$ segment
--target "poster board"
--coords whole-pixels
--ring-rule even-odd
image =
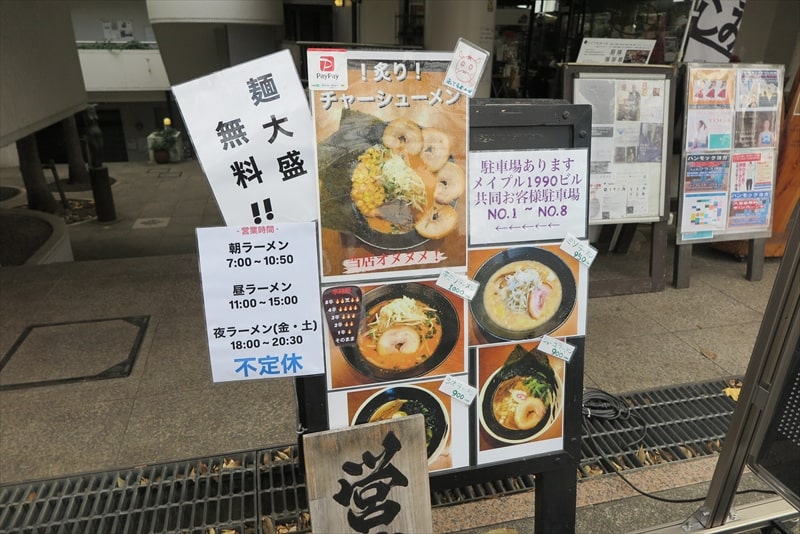
[[[595,66],[569,64],[564,67],[564,94],[566,99],[576,104],[588,104],[592,106],[592,134],[589,224],[596,225],[655,222],[664,219],[667,208],[667,179],[670,169],[673,114],[674,69],[670,66]]]
[[[424,413],[428,419],[428,468],[434,476],[537,457],[573,455],[566,415],[576,409],[566,391],[582,380],[583,340],[585,333],[588,268],[558,246],[568,233],[582,240],[587,237],[589,106],[572,106],[563,102],[522,106],[511,121],[493,143],[485,144],[472,137],[478,127],[496,127],[503,117],[487,111],[489,100],[472,114],[469,99],[442,86],[452,53],[359,51],[346,51],[347,88],[323,88],[310,92],[318,159],[323,310],[326,316],[326,376],[322,382],[324,414],[315,413],[311,421],[322,415],[331,429],[381,420],[395,413]],[[469,300],[436,284],[444,270],[452,276],[478,279],[482,287],[492,287],[491,276],[519,255],[518,262],[541,265],[548,283],[540,296],[542,307],[558,283],[558,303],[550,310],[538,309],[542,325],[521,327],[511,335],[482,319],[487,306],[480,294]],[[479,406],[491,406],[497,373],[514,351],[523,352],[528,366],[546,369],[549,390],[548,413],[512,438],[489,431],[481,419]],[[398,155],[418,174],[439,213],[437,219],[453,220],[445,231],[429,236],[418,224],[432,204],[413,207],[413,199],[403,198],[417,224],[403,226],[403,213],[384,211],[391,204],[390,175],[398,172]],[[545,333],[576,348],[570,364],[537,350]],[[381,181],[384,196],[374,205],[364,206],[360,179],[363,172]],[[443,384],[455,381],[475,389],[475,400],[467,404]],[[412,328],[386,319],[419,312],[427,319]],[[533,150],[529,140],[519,145],[520,132],[546,141]],[[442,182],[452,180],[457,186],[440,196]],[[444,145],[445,162],[429,158]],[[382,224],[388,219],[395,225],[389,233]],[[487,454],[479,458],[481,442]],[[370,170],[377,157],[379,170]]]
[[[683,143],[679,193],[677,244],[767,238],[771,235],[782,98],[783,66],[775,65],[693,63],[686,66],[686,110],[683,131]]]

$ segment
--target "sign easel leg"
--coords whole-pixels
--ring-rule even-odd
[[[746,274],[746,279],[750,281],[760,281],[763,277],[763,273],[765,250],[766,239],[753,239],[748,242],[748,250]]]
[[[675,245],[675,250],[673,270],[673,286],[678,289],[688,288],[690,281],[692,246],[691,244]]]

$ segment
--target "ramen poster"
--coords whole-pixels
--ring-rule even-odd
[[[465,300],[437,286],[434,280],[414,280],[374,285],[359,286],[362,294],[362,309],[352,327],[354,338],[352,343],[336,344],[333,335],[329,332],[327,341],[328,367],[328,388],[333,389],[356,387],[372,384],[392,382],[466,372]]]
[[[469,465],[469,449],[466,445],[470,440],[469,409],[467,405],[456,400],[439,390],[443,380],[439,378],[406,383],[392,384],[329,393],[331,428],[382,421],[409,415],[422,414],[425,420],[425,437],[429,471],[436,471]],[[466,380],[466,374],[459,379]]]
[[[556,336],[586,335],[586,304],[588,297],[588,269],[560,248],[558,244],[504,248],[470,249],[467,276],[481,284],[469,304],[469,346],[477,346],[517,342],[535,339],[545,335]]]
[[[463,269],[466,264],[466,141],[468,98],[442,84],[453,54],[432,52],[404,53],[368,51],[350,51],[345,55],[347,64],[347,89],[322,89],[311,92],[319,175],[320,231],[323,282],[378,280],[405,275],[432,275],[443,267]]]
[[[518,457],[545,453],[563,449],[563,423],[565,362],[538,350],[538,342],[521,344],[501,345],[478,349],[477,365],[478,387],[477,408],[479,424],[477,439],[478,465]]]

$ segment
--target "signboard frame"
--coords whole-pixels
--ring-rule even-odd
[[[685,83],[686,107],[684,115],[678,197],[678,211],[676,223],[676,245],[770,238],[772,231],[772,217],[779,145],[779,134],[782,120],[781,111],[782,107],[784,66],[780,65],[762,64],[690,63],[685,65]],[[731,230],[730,208],[732,201],[731,191],[734,157],[747,153],[772,154],[769,173],[769,183],[766,192],[771,196],[765,217],[769,220],[764,224],[755,224],[752,228],[739,231]],[[693,160],[708,157],[729,158],[720,161],[721,172],[715,173],[720,175],[722,182],[720,192],[712,191],[707,196],[717,195],[725,204],[717,213],[725,219],[722,229],[708,227],[708,231],[686,232],[684,226],[690,204],[687,200],[688,195],[704,195],[704,184],[696,184],[697,193],[686,189],[689,158]],[[775,101],[767,108],[757,104],[752,108],[743,108],[739,84],[740,77],[747,70],[760,71],[774,71],[776,75]],[[753,122],[764,113],[772,117],[772,147],[764,149],[755,143],[738,144],[740,126],[738,114],[753,113]],[[730,84],[726,98],[729,103],[712,104],[707,92],[700,98],[693,96],[697,91],[692,85],[707,79],[711,83]],[[718,134],[711,128],[705,127],[707,141],[705,146],[691,147],[693,133],[690,129],[694,123],[698,124],[727,119],[731,120],[729,125],[720,125]],[[746,185],[747,191],[739,194],[758,193],[758,181],[755,186]],[[717,79],[711,79],[718,74]]]
[[[638,223],[651,223],[651,234],[648,276],[631,279],[625,278],[593,281],[590,287],[589,297],[594,297],[662,291],[666,284],[666,260],[668,244],[668,216],[670,209],[670,196],[667,179],[675,173],[672,151],[673,127],[675,120],[675,94],[677,83],[675,66],[666,65],[595,65],[570,63],[563,66],[562,77],[564,98],[573,103],[575,96],[575,80],[587,76],[591,79],[607,78],[612,79],[622,78],[636,80],[663,80],[668,87],[663,96],[666,117],[662,134],[663,138],[659,184],[658,214],[647,217],[611,219],[606,222],[589,221],[589,226],[622,225],[621,235],[632,235],[631,230],[635,230]]]
[[[784,67],[780,65],[766,64],[689,63],[683,65],[681,76],[684,80],[684,100],[682,144],[678,191],[678,208],[676,220],[676,242],[673,266],[673,285],[677,288],[688,288],[689,283],[692,245],[696,243],[747,241],[748,245],[746,279],[753,281],[762,279],[766,240],[771,237],[777,180],[778,156],[780,145],[780,129],[783,118],[782,111]],[[762,215],[753,210],[753,216],[769,218],[768,224],[755,225],[751,230],[732,232],[728,230],[728,212],[731,205],[729,191],[733,183],[732,170],[724,169],[723,174],[724,192],[714,192],[717,199],[724,197],[724,205],[718,209],[724,210],[725,224],[721,233],[713,231],[688,233],[686,239],[681,225],[687,216],[684,212],[685,206],[686,165],[691,142],[689,136],[690,112],[694,123],[699,126],[704,112],[711,111],[711,119],[720,120],[725,117],[725,108],[730,108],[727,112],[731,118],[727,149],[720,131],[716,132],[718,149],[690,150],[695,154],[719,154],[727,157],[727,165],[732,166],[735,156],[746,157],[747,153],[768,152],[755,141],[738,146],[736,138],[739,134],[736,122],[746,122],[747,113],[753,112],[753,123],[765,112],[772,117],[772,154],[768,193],[769,203]],[[744,105],[738,93],[744,76],[738,73],[746,71],[774,71],[776,75],[774,97],[775,102],[766,107],[759,101],[748,111],[749,105]],[[714,106],[706,93],[701,99],[692,83],[712,78],[715,70],[718,74],[717,79],[731,84],[729,95],[725,97],[730,102],[723,106]],[[761,193],[757,183],[751,192],[745,176],[746,192],[737,194]],[[698,213],[696,217],[702,217],[704,206],[696,204]],[[706,137],[711,141],[712,130],[707,130]],[[697,79],[693,78],[693,71],[698,71]],[[709,72],[702,78],[699,71]],[[756,182],[759,171],[755,169]]]
[[[785,255],[781,261],[745,375],[731,423],[724,439],[725,444],[718,460],[704,503],[682,526],[694,529],[698,526],[706,528],[720,527],[728,521],[741,477],[747,464],[796,509],[798,505],[798,494],[786,484],[782,476],[775,476],[774,470],[791,468],[791,462],[785,460],[797,451],[797,443],[785,443],[791,440],[792,421],[784,422],[784,428],[776,418],[797,417],[796,407],[800,334],[800,230],[800,207],[796,207],[788,225],[789,231]],[[771,456],[769,466],[763,463],[764,455]],[[785,402],[789,397],[795,400],[795,405]],[[666,532],[668,528],[652,532]],[[770,450],[773,445],[778,445],[774,450]]]
[[[570,360],[564,363],[562,448],[550,452],[477,465],[478,402],[469,405],[469,466],[453,468],[430,474],[431,491],[442,491],[526,473],[536,474],[535,531],[539,533],[574,529],[576,508],[577,470],[580,460],[581,420],[585,335],[577,335],[566,339],[576,348]],[[591,138],[591,108],[587,105],[573,105],[561,100],[536,100],[522,101],[491,99],[474,99],[470,102],[468,136],[470,150],[513,150],[585,148],[587,161]],[[298,401],[299,434],[329,430],[328,384],[326,376],[297,377],[295,382]],[[478,348],[468,348],[468,374],[470,385],[477,384],[477,366]],[[584,221],[579,238],[587,238],[588,224]]]

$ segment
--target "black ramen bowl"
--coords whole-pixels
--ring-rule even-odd
[[[365,314],[359,327],[359,333],[363,328],[365,322],[369,320],[369,312],[376,304],[406,296],[417,300],[436,310],[442,330],[442,336],[436,350],[423,362],[409,369],[397,370],[381,368],[368,361],[361,353],[357,344],[339,347],[346,361],[361,374],[372,379],[383,381],[411,378],[421,376],[433,370],[445,361],[456,345],[461,334],[460,320],[452,303],[441,293],[432,287],[416,283],[387,284],[368,292],[364,297],[363,306]]]
[[[406,232],[386,233],[374,229],[352,201],[349,193],[352,175],[359,162],[359,157],[368,149],[377,144],[381,144],[384,131],[387,123],[371,115],[353,111],[345,111],[342,116],[338,130],[318,146],[320,165],[319,170],[322,181],[331,195],[328,202],[323,202],[321,218],[323,227],[337,226],[336,221],[347,221],[347,231],[365,244],[380,250],[396,251],[412,249],[429,241],[429,239],[419,235],[412,225]],[[450,204],[455,207],[459,199],[457,199]],[[454,161],[452,154],[449,161]],[[338,229],[342,230],[343,223]]]
[[[470,303],[470,311],[480,331],[488,342],[512,341],[537,338],[554,331],[568,319],[575,305],[577,294],[576,282],[571,270],[561,258],[548,250],[532,247],[520,247],[506,250],[493,256],[478,269],[474,279],[481,284]],[[562,289],[561,303],[555,312],[547,321],[532,329],[526,330],[511,330],[496,323],[488,314],[483,303],[486,284],[498,270],[514,261],[538,261],[551,269],[559,279]]]
[[[426,409],[425,420],[426,429],[431,429],[432,436],[427,445],[427,455],[429,464],[434,460],[445,446],[449,430],[449,418],[445,406],[435,394],[423,388],[415,386],[398,386],[382,390],[368,398],[357,411],[352,421],[352,425],[368,423],[377,410],[385,404],[395,400],[401,400],[415,401]]]
[[[490,376],[481,391],[480,398],[480,418],[482,426],[491,436],[499,441],[507,443],[521,443],[532,440],[547,430],[552,424],[561,410],[563,399],[563,394],[559,378],[550,367],[543,369],[542,365],[530,358],[526,358],[519,362],[501,367]],[[494,396],[500,384],[517,376],[532,376],[537,370],[547,375],[553,394],[554,404],[548,407],[547,413],[535,427],[525,430],[509,429],[498,422],[495,417],[493,409],[493,402]]]
[[[341,193],[336,203],[326,203],[325,210],[335,210],[337,218],[350,218],[354,223],[350,229],[354,236],[367,245],[384,250],[408,250],[429,241],[421,236],[413,228],[403,233],[383,233],[372,228],[366,219],[356,207],[349,195],[349,189],[353,173],[359,162],[359,156],[369,148],[382,142],[382,137],[386,124],[375,117],[357,112],[350,112],[342,116],[339,130],[321,145],[326,152],[326,156],[320,166],[320,173],[324,180],[341,184]],[[322,213],[324,227],[327,218],[334,214]]]

